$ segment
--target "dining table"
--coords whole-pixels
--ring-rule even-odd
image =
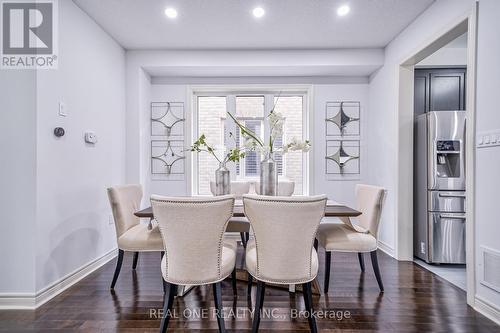
[[[351,219],[362,214],[361,212],[346,205],[331,200],[327,200],[324,217],[328,217],[337,218],[349,228],[359,233],[359,227],[353,225]],[[233,217],[238,219],[230,219],[226,228],[226,232],[248,232],[250,229],[250,223],[245,219],[241,219],[245,217],[243,204],[243,200],[236,198],[233,210]],[[150,227],[154,217],[152,207],[148,207],[137,211],[133,214],[140,218],[145,218],[149,219]],[[312,285],[313,293],[319,294],[320,286],[315,278]],[[191,286],[184,286],[178,290],[178,295],[182,296],[192,288]],[[295,292],[295,286],[291,285],[288,289],[292,292]]]
[[[330,200],[328,200],[326,204],[324,217],[335,217],[342,218],[342,220],[348,220],[344,218],[358,217],[362,213],[346,205]],[[244,209],[243,204],[243,200],[238,200],[238,198],[235,202],[233,212],[233,217],[245,217]],[[140,218],[145,218],[154,219],[152,207],[147,207],[147,208],[137,211],[133,214]]]

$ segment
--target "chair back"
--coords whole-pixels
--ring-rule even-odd
[[[135,184],[131,185],[126,185],[111,187],[107,189],[108,196],[110,203],[114,219],[117,239],[124,233],[135,225],[139,224],[140,220],[134,213],[139,210],[143,194],[141,185]]]
[[[378,231],[382,209],[386,192],[384,188],[370,185],[358,184],[355,191],[356,194],[357,208],[362,214],[357,219],[359,225],[367,230],[376,238],[378,238]]]
[[[291,181],[278,181],[278,196],[292,196],[294,192],[295,184],[295,182]],[[255,184],[255,190],[256,194],[260,195],[260,183],[258,180]]]
[[[161,233],[165,250],[166,262],[166,273],[164,277],[167,282],[186,285],[193,284],[199,285],[216,282],[222,278],[221,273],[223,238],[227,223],[233,212],[234,196],[200,197],[167,197],[152,195],[151,200],[153,212]]]
[[[250,182],[246,181],[231,181],[230,184],[230,193],[234,195],[236,199],[237,199],[241,200],[243,195],[249,193],[250,189]],[[212,195],[216,196],[216,185],[214,181],[210,181],[210,188]]]
[[[303,196],[287,197],[277,197],[253,195],[245,195],[243,198],[245,214],[249,221],[254,233],[257,256],[257,278],[283,284],[308,282],[315,278],[318,270],[313,270],[312,255],[316,255],[313,246],[319,224],[324,215],[327,198],[323,195],[308,197]]]

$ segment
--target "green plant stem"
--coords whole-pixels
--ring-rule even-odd
[[[245,126],[241,124],[237,121],[233,115],[228,112],[227,113],[233,120],[240,129],[242,132],[242,134],[244,134],[248,135],[256,141],[259,145],[263,147],[264,146],[260,139],[258,138],[257,137],[256,133],[255,133],[249,129]]]
[[[213,151],[213,148],[212,150],[204,149],[199,148],[199,151],[203,151],[208,153],[212,155],[219,163],[223,163],[221,161]]]

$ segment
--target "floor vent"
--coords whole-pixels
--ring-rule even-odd
[[[500,293],[500,252],[485,247],[481,247],[482,257],[483,277],[480,283]]]

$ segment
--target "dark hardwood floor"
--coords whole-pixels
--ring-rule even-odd
[[[335,317],[328,319],[317,319],[319,332],[500,332],[500,327],[467,306],[465,292],[411,262],[398,262],[380,251],[379,260],[386,292],[380,293],[371,267],[369,256],[365,256],[366,272],[361,274],[356,254],[333,254],[332,270],[329,296],[314,296],[313,303],[315,310],[325,311],[318,314]],[[131,270],[133,253],[126,253],[121,273],[113,293],[109,289],[116,259],[109,263],[35,311],[14,310],[0,311],[0,332],[157,332],[161,320],[155,317],[155,312],[162,308],[163,296],[159,265],[160,253],[141,254],[136,272]],[[176,317],[170,321],[169,332],[217,332],[217,321],[211,312],[208,319],[201,319],[200,307],[213,310],[212,288],[205,286],[193,288],[184,298],[177,298],[174,304]],[[308,332],[307,319],[303,317],[291,319],[291,309],[304,310],[302,293],[290,294],[286,290],[267,287],[264,308],[273,319],[263,317],[260,326],[260,332]],[[245,281],[238,282],[238,299],[233,298],[230,280],[223,281],[223,305],[225,309],[226,327],[229,332],[249,332],[251,325],[251,316],[248,311]],[[323,280],[324,252],[320,250],[320,268],[319,279],[321,286]],[[242,250],[238,256],[238,264],[242,265]],[[255,301],[255,285],[252,296]],[[191,320],[185,317],[190,314]]]

